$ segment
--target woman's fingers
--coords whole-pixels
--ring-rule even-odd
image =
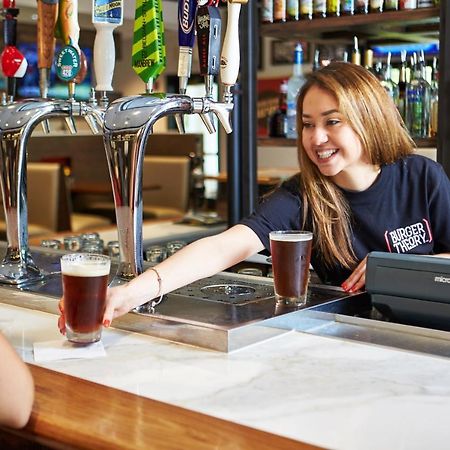
[[[367,257],[365,257],[358,265],[350,276],[342,283],[341,287],[347,292],[353,292],[357,290],[362,289],[365,285],[365,277],[366,271]]]

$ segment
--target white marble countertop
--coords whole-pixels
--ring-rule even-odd
[[[227,354],[205,350],[111,328],[103,333],[103,342],[108,356],[97,359],[71,359],[39,364],[44,367],[143,396],[183,407],[287,437],[333,449],[447,449],[450,438],[450,359],[325,337],[316,336],[293,331],[267,341]],[[59,334],[53,314],[0,304],[0,329],[26,361],[34,364],[33,343],[63,338]]]

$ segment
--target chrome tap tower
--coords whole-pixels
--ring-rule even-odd
[[[71,133],[76,133],[74,117],[84,117],[94,134],[103,126],[104,107],[98,107],[94,91],[89,102],[81,102],[74,99],[75,83],[83,77],[83,65],[82,56],[78,46],[79,27],[77,21],[77,0],[71,0],[53,0],[38,0],[38,65],[41,77],[40,84],[42,98],[13,102],[0,107],[0,181],[3,199],[7,232],[7,247],[6,254],[0,264],[0,283],[15,285],[23,285],[43,279],[44,275],[34,262],[30,254],[28,244],[28,227],[27,200],[26,151],[28,140],[38,123],[44,123],[44,131],[49,132],[48,119],[56,117],[64,117]],[[47,83],[54,52],[54,41],[53,32],[49,32],[49,28],[53,29],[58,12],[65,46],[58,55],[57,60],[62,69],[59,76],[67,81],[69,86],[69,98],[65,100],[47,100]],[[97,81],[102,87],[102,91],[108,90],[111,83],[113,67],[97,76]],[[96,53],[110,56],[115,52],[110,40],[102,36],[99,41],[102,49]],[[115,11],[120,10],[120,18],[122,14],[121,2],[114,1]],[[98,66],[104,66],[103,61],[97,61]],[[92,9],[95,11],[95,1]],[[68,58],[72,65],[67,63]]]
[[[230,115],[233,108],[232,97],[232,87],[236,82],[239,70],[239,48],[238,25],[241,2],[229,1],[227,27],[220,62],[221,83],[224,91],[222,102],[214,101],[211,97],[209,86],[213,69],[205,70],[208,83],[205,97],[194,98],[180,94],[170,94],[152,93],[153,80],[160,74],[165,63],[165,51],[161,45],[164,41],[161,10],[159,0],[137,0],[136,9],[135,36],[133,50],[133,63],[135,70],[145,83],[147,93],[143,95],[125,97],[112,102],[105,113],[104,122],[104,140],[114,197],[120,249],[120,263],[112,284],[117,285],[128,281],[143,271],[142,226],[142,171],[144,154],[148,136],[152,133],[154,123],[162,117],[170,115],[200,114],[208,124],[211,114],[215,115],[227,133],[231,133]],[[182,89],[185,89],[187,72],[182,75]],[[146,40],[151,36],[156,36],[154,45]]]

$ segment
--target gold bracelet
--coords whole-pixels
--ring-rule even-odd
[[[151,300],[150,307],[150,311],[153,315],[155,312],[155,306],[156,306],[161,303],[163,297],[162,290],[162,279],[157,269],[153,267],[148,268],[156,274],[158,283],[158,291],[155,297],[155,298],[159,297],[159,299],[157,300]]]

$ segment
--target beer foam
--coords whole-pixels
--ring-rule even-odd
[[[303,234],[299,233],[297,234],[291,233],[287,234],[289,233],[284,234],[280,233],[281,234],[270,234],[270,240],[279,241],[289,242],[293,242],[308,241],[312,239],[312,234]]]
[[[109,275],[110,268],[110,264],[100,264],[96,262],[87,262],[79,263],[61,261],[61,270],[62,274],[66,275],[82,277],[95,277]]]

